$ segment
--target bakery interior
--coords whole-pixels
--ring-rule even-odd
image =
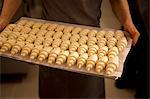
[[[140,94],[142,89],[143,91],[142,95],[144,92],[149,93],[149,78],[148,80],[149,74],[149,62],[146,61],[149,60],[149,37],[149,20],[146,15],[141,17],[146,19],[144,20],[142,19],[140,24],[143,24],[144,24],[145,28],[142,32],[148,32],[147,34],[145,33],[148,38],[148,43],[146,39],[147,44],[144,46],[148,46],[146,50],[144,49],[147,54],[147,56],[143,56],[145,60],[146,63],[145,63],[141,65],[146,67],[137,67],[140,68],[146,68],[146,71],[141,71],[147,73],[142,75],[142,76],[147,77],[142,79],[144,79],[144,82],[146,78],[145,86],[148,89],[144,89],[145,87],[143,87],[139,89],[135,87],[136,88],[128,88],[122,89],[116,87],[116,78],[102,76],[102,78],[104,78],[103,88],[99,88],[100,90],[102,89],[102,91],[98,91],[94,92],[96,93],[100,92],[101,98],[94,97],[93,95],[89,96],[84,94],[84,90],[86,93],[86,89],[82,90],[79,91],[76,87],[80,87],[79,86],[71,85],[68,84],[68,87],[71,87],[74,93],[79,92],[80,94],[80,91],[83,93],[83,96],[81,96],[74,97],[74,94],[72,94],[68,95],[70,92],[67,91],[67,88],[63,90],[58,87],[55,88],[56,92],[59,90],[64,91],[62,94],[65,94],[64,97],[62,96],[57,93],[53,93],[52,97],[50,97],[52,93],[46,91],[50,91],[46,89],[52,89],[48,87],[50,86],[45,85],[44,81],[40,81],[39,74],[40,73],[39,68],[42,66],[40,65],[23,61],[21,61],[14,59],[0,56],[0,95],[1,99],[56,99],[60,98],[69,99],[75,98],[76,99],[80,98],[87,99],[84,96],[86,96],[91,99],[140,99],[145,98],[143,99],[148,99],[149,95],[144,97],[141,96],[140,98],[135,98],[137,94],[137,90],[141,90],[139,92]],[[10,23],[14,23],[22,17],[25,17],[37,19],[42,19],[42,5],[41,0],[22,0],[22,4],[21,5],[12,19]],[[100,20],[100,24],[101,28],[110,28],[118,30],[122,28],[122,27],[118,20],[114,14],[111,8],[111,5],[109,0],[103,0],[102,4],[101,5],[101,12],[102,12]],[[148,13],[146,8],[149,8],[149,1],[147,0],[144,1],[140,0],[134,0],[140,3],[139,7],[140,9],[139,10],[143,15]],[[73,73],[77,73],[75,74],[77,78],[83,78],[85,76],[92,76],[90,75],[67,71],[69,75],[73,75]],[[55,74],[54,70],[57,68],[47,67],[52,69],[51,73],[46,74],[46,72],[44,76]],[[0,11],[2,11],[3,3],[6,0],[0,0]],[[133,0],[127,0],[130,1],[128,5],[132,7]],[[91,90],[96,86],[90,84]],[[67,70],[60,70],[58,69],[59,72],[64,72]],[[48,79],[48,83],[51,82],[52,79]],[[136,20],[137,19],[134,19],[136,24],[139,24]],[[138,81],[141,80],[140,77],[138,80],[139,74],[137,77]],[[63,81],[60,85],[60,87],[63,83],[67,83]],[[136,54],[139,51],[135,51]],[[44,69],[43,68],[43,72],[45,72]],[[66,94],[68,97],[65,97]],[[132,13],[134,14],[134,10]],[[67,78],[63,78],[61,79],[65,79]],[[80,86],[82,86],[82,83],[81,84]],[[148,4],[145,3],[148,2]],[[145,7],[142,6],[145,5]],[[132,16],[135,17],[137,16]],[[58,42],[60,41],[55,41]],[[58,85],[53,85],[56,86]]]

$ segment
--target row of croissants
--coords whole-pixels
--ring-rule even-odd
[[[44,61],[45,60],[50,64],[57,63],[55,64],[61,65],[66,63],[68,67],[76,66],[76,67],[80,69],[83,68],[88,71],[93,70],[98,73],[104,72],[108,75],[112,74],[115,70],[116,71],[119,66],[119,54],[123,52],[124,48],[128,47],[127,46],[127,40],[125,36],[123,31],[119,30],[99,30],[90,29],[79,27],[75,27],[67,25],[51,23],[47,23],[28,20],[20,20],[15,24],[9,24],[0,34],[0,51],[1,53],[8,52],[13,55],[18,54],[19,54],[24,57],[28,57],[31,59],[36,59],[40,61]]]

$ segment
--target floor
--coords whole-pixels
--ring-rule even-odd
[[[39,99],[38,96],[38,66],[30,66],[28,67],[29,71],[27,73],[27,77],[20,82],[10,83],[6,83],[0,84],[0,93],[1,99]],[[134,95],[136,93],[132,90],[122,90],[118,89],[114,86],[115,80],[105,78],[105,87],[106,99],[134,99]],[[102,28],[114,28],[118,29],[120,28],[120,24],[119,23],[113,14],[111,10],[110,3],[109,5],[109,0],[103,0],[102,9],[103,14],[102,12],[101,24]]]

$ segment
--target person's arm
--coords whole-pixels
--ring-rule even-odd
[[[130,13],[128,4],[127,0],[110,0],[111,6],[112,4],[112,9],[116,16],[120,22],[124,27],[126,31],[128,31],[131,35],[133,39],[133,44],[135,45],[136,44],[138,39],[140,35],[140,34],[134,25],[132,21],[132,19]]]
[[[23,0],[4,0],[3,5],[3,6],[0,17],[0,31],[8,24],[16,12],[20,5],[22,1]]]

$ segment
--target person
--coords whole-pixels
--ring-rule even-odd
[[[74,73],[69,72],[56,69],[49,68],[41,66],[40,65],[39,74],[39,90],[40,97],[45,98],[55,97],[56,98],[62,97],[85,98],[102,98],[100,92],[100,88],[104,88],[104,84],[101,82],[104,82],[104,79],[99,77],[90,76]],[[42,0],[42,7],[43,9],[42,14],[42,18],[48,20],[64,22],[72,23],[76,24],[87,25],[91,26],[100,27],[99,25],[99,21],[101,14],[100,5],[101,7],[102,0]],[[133,45],[136,45],[136,41],[137,42],[140,35],[140,34],[133,23],[132,20],[129,9],[128,5],[127,0],[110,0],[111,6],[112,4],[112,9],[116,16],[120,22],[124,29],[130,33],[133,40]],[[9,23],[11,19],[19,7],[20,3],[21,5],[21,0],[4,0],[2,11],[0,17],[0,30],[3,30],[5,26]]]

